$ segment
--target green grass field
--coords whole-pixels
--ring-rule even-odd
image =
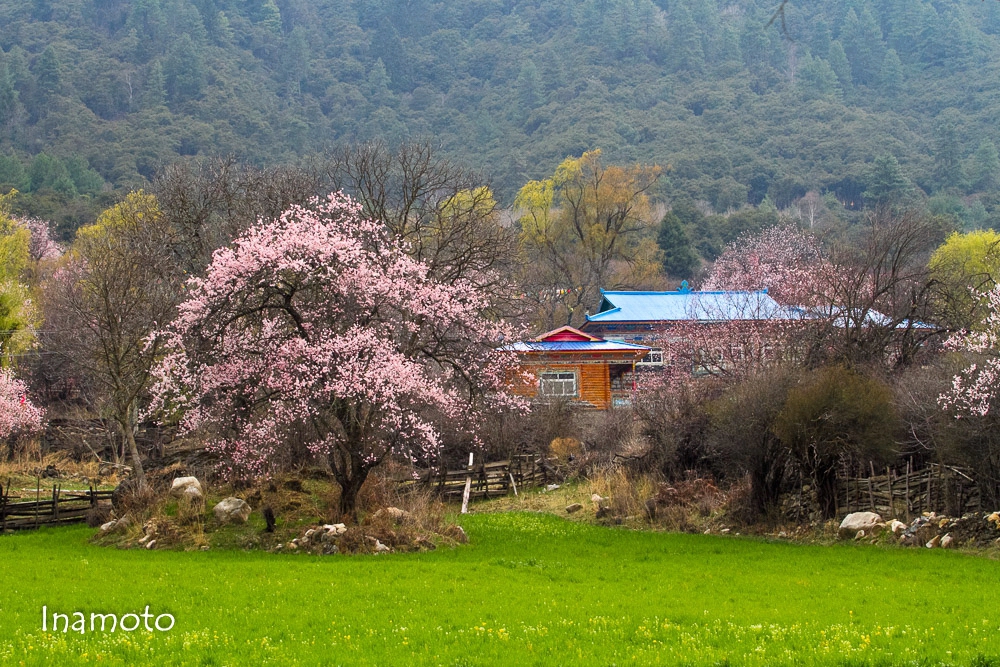
[[[953,552],[861,546],[809,546],[729,537],[635,532],[583,525],[540,514],[477,514],[461,519],[472,541],[468,546],[415,554],[322,557],[219,550],[204,552],[124,551],[87,544],[92,530],[81,527],[0,536],[0,664],[151,664],[592,665],[673,664],[788,665],[1000,665],[1000,562]],[[118,613],[173,613],[177,623],[170,632],[94,632],[42,633],[42,605],[52,612]]]

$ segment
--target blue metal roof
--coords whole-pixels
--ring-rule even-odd
[[[635,344],[613,341],[601,340],[597,341],[534,341],[518,342],[507,346],[503,349],[519,352],[541,352],[564,351],[595,352],[625,352],[648,351],[649,347]]]
[[[764,291],[694,291],[682,289],[674,292],[621,291],[617,292],[603,292],[598,314],[587,316],[587,322],[717,321],[780,319],[797,319],[801,316],[783,307]]]

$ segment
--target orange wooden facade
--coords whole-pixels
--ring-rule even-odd
[[[634,372],[635,362],[647,354],[649,348],[637,345],[604,340],[569,327],[562,327],[531,340],[511,346],[518,354],[520,361],[520,375],[511,382],[513,392],[538,400],[564,400],[605,411],[615,403],[630,400],[633,387],[631,377]]]

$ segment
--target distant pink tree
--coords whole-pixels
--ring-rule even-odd
[[[14,223],[30,231],[29,254],[33,260],[38,261],[56,259],[63,254],[63,248],[52,238],[50,225],[48,221],[36,218],[14,218]]]
[[[754,235],[746,235],[729,245],[716,261],[710,273],[701,286],[703,290],[767,290],[770,296],[783,305],[800,306],[811,306],[829,301],[821,296],[829,290],[832,266],[825,258],[815,237],[790,225],[779,225]]]
[[[939,405],[959,416],[975,416],[984,417],[997,411],[1000,388],[1000,285],[996,285],[983,295],[989,312],[980,330],[974,332],[964,331],[952,336],[945,344],[952,349],[969,353],[982,358],[979,362],[971,364],[953,378],[952,388],[939,398]]]
[[[341,488],[340,511],[349,516],[355,513],[357,496],[370,471],[392,454],[411,460],[435,458],[441,445],[442,424],[460,425],[474,438],[484,407],[517,406],[505,385],[515,358],[497,348],[515,337],[511,328],[486,316],[489,295],[464,282],[447,286],[429,277],[426,266],[407,256],[377,221],[363,219],[359,205],[339,193],[305,207],[291,207],[279,219],[250,228],[232,246],[216,251],[204,277],[191,280],[177,318],[168,330],[168,353],[157,369],[154,408],[179,411],[183,430],[205,429],[214,437],[227,474],[238,479],[265,476],[286,461],[295,446],[328,463]]]
[[[40,430],[42,426],[43,411],[32,403],[28,397],[28,389],[24,382],[16,378],[11,370],[5,369],[0,369],[0,440],[5,440],[13,436],[22,435],[29,435]]]

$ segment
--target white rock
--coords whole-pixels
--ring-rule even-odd
[[[546,486],[546,490],[548,491],[552,491],[556,490],[560,488],[560,485],[556,484],[550,484]]]
[[[304,537],[307,538],[311,538],[317,531],[314,529],[310,529],[305,532]]]
[[[924,545],[929,549],[939,547],[941,543],[941,536],[935,536],[928,542]]]
[[[907,524],[904,523],[894,518],[889,525],[889,530],[897,537],[901,535],[907,528]]]
[[[865,536],[866,538],[866,532],[863,530],[858,530],[854,538],[855,540],[859,540],[864,538]]]
[[[375,553],[386,553],[391,552],[390,548],[376,539],[375,546]]]
[[[945,534],[940,540],[940,547],[946,549],[951,548],[954,542],[954,538],[949,534]]]
[[[219,502],[212,510],[217,520],[221,523],[245,523],[249,517],[252,510],[250,506],[244,500],[233,497],[228,497]]]
[[[863,530],[868,534],[873,533],[885,525],[880,515],[873,512],[857,512],[846,515],[839,528],[839,535],[843,538],[847,538],[856,536],[857,532]]]
[[[592,494],[591,499],[593,503],[600,505],[598,504],[602,503],[605,499],[598,494],[594,493],[596,494]]]
[[[347,530],[346,524],[341,523],[336,524],[327,524],[322,527],[323,530],[334,535],[340,535],[344,534]]]
[[[171,496],[181,499],[186,499],[191,501],[204,499],[204,491],[202,485],[196,477],[185,477],[175,478],[172,483],[170,491]]]
[[[157,543],[158,542],[154,539],[155,540],[150,540],[145,546],[146,549],[154,549]]]
[[[108,522],[101,525],[99,530],[102,532],[108,532],[114,530],[118,524],[118,520],[113,520]]]

